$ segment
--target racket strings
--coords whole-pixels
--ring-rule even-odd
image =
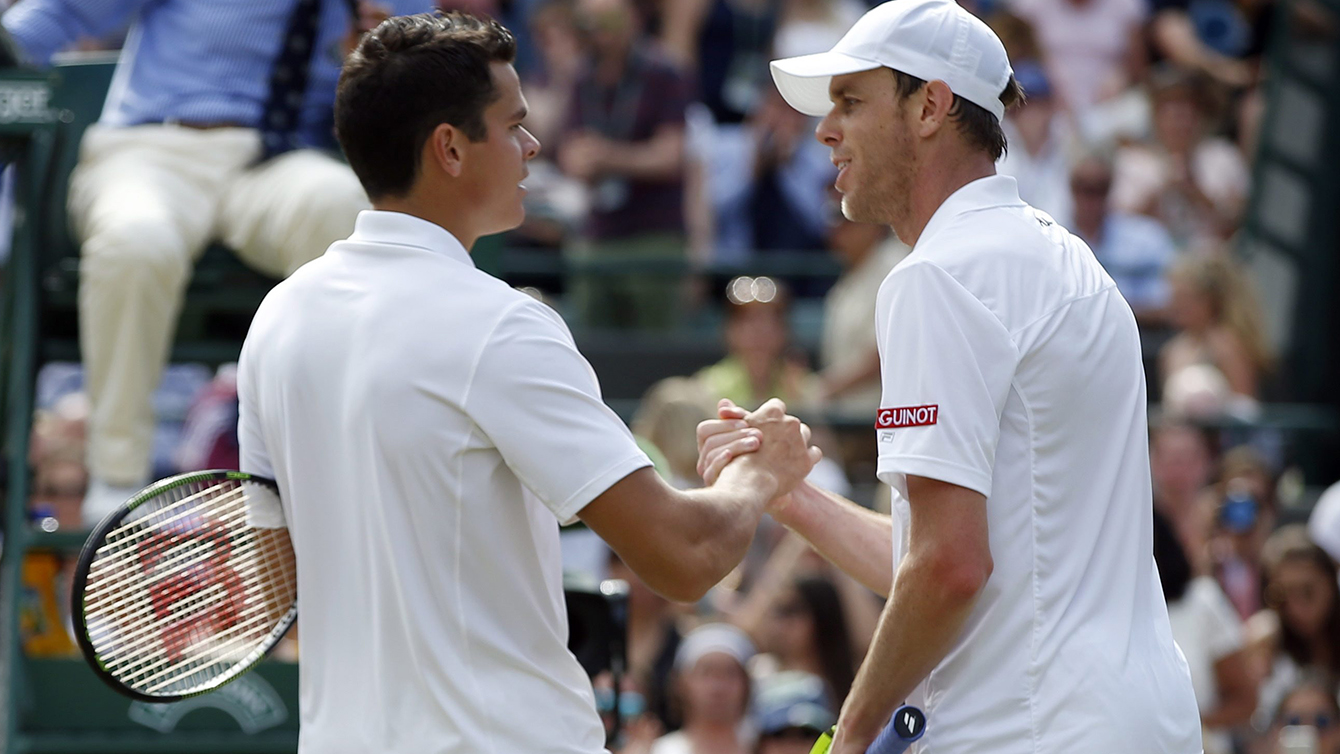
[[[256,612],[262,612],[261,619],[269,618],[276,619],[284,614],[296,596],[296,590],[293,585],[273,576],[258,575],[242,580],[241,584],[249,593],[258,588],[266,595],[266,599],[250,601],[238,617],[236,628],[248,627],[251,623],[243,619]],[[142,650],[160,640],[162,627],[151,620],[146,620],[139,630],[121,635],[122,645],[114,650],[105,658],[109,667],[120,667],[137,657]],[[196,591],[188,600],[180,600],[174,604],[174,610],[180,614],[191,614],[194,609],[203,605],[217,604],[221,591],[226,592],[220,585],[213,584]],[[262,565],[276,574],[281,558],[273,556],[262,559]],[[146,618],[153,608],[144,606],[131,617]],[[238,631],[234,628],[227,631],[214,633],[216,639]]]
[[[295,612],[296,572],[291,544],[284,529],[256,529],[247,525],[249,488],[273,495],[269,488],[235,481],[208,480],[165,490],[136,508],[131,519],[111,532],[91,563],[84,604],[89,636],[101,665],[126,685],[147,694],[183,694],[249,667],[285,631]]]

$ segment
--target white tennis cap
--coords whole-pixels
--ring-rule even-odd
[[[1003,43],[986,24],[956,4],[953,0],[891,0],[865,13],[830,51],[773,61],[770,68],[779,91],[793,108],[810,116],[826,116],[832,105],[827,92],[832,76],[888,67],[920,79],[945,81],[952,92],[1003,119],[1005,109],[999,98],[1013,73]]]

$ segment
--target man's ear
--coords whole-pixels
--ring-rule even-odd
[[[918,122],[918,132],[921,137],[930,137],[940,130],[948,120],[950,111],[953,105],[954,95],[946,83],[940,80],[931,80],[921,89],[922,99]]]
[[[425,143],[422,157],[425,163],[433,165],[451,177],[459,177],[462,173],[464,160],[463,147],[466,137],[459,129],[449,123],[441,123],[434,129]]]

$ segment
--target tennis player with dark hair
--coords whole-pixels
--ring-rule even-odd
[[[478,238],[520,224],[527,164],[540,147],[522,124],[527,109],[512,62],[516,43],[501,25],[462,14],[391,18],[366,35],[342,71],[335,108],[338,139],[376,209],[360,214],[353,235],[276,287],[258,309],[238,368],[242,469],[277,479],[283,510],[252,510],[257,523],[287,524],[296,553],[302,633],[301,753],[592,754],[604,751],[604,733],[588,679],[567,647],[557,524],[581,517],[653,588],[676,600],[696,600],[741,560],[767,500],[794,487],[818,459],[804,427],[773,401],[751,416],[763,448],[703,490],[678,493],[660,480],[620,419],[601,401],[597,380],[552,309],[475,268],[468,251]]]
[[[887,223],[914,251],[888,275],[879,292],[876,320],[884,397],[875,420],[879,478],[896,490],[892,519],[805,485],[772,506],[777,518],[806,537],[828,558],[875,590],[890,596],[866,660],[841,711],[831,754],[863,754],[904,699],[927,714],[921,750],[938,754],[1130,754],[1196,754],[1201,751],[1199,716],[1186,663],[1174,642],[1152,553],[1151,486],[1140,340],[1132,312],[1087,245],[1020,199],[1014,179],[996,175],[995,163],[1007,145],[999,125],[1006,108],[1021,98],[1004,47],[989,27],[950,0],[896,0],[870,10],[830,52],[773,62],[774,81],[792,107],[822,119],[816,136],[831,149],[844,213],[852,221]],[[723,404],[723,420],[700,427],[706,479],[739,451],[728,424],[744,414]]]

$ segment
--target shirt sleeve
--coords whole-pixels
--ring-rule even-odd
[[[264,439],[261,418],[257,403],[256,382],[252,378],[252,361],[244,345],[237,372],[239,463],[241,471],[271,479],[275,478],[273,463]],[[248,521],[253,527],[278,528],[287,525],[278,496],[253,496],[248,499]]]
[[[483,349],[465,396],[465,409],[520,480],[562,522],[568,522],[593,499],[633,471],[652,465],[620,418],[603,402],[594,371],[576,348],[567,329],[556,313],[538,301],[526,300],[504,314]]]
[[[876,322],[881,363],[882,401],[877,417],[878,473],[880,479],[906,495],[905,477],[909,474],[952,483],[989,496],[1001,415],[1018,359],[1016,347],[999,319],[949,274],[933,264],[924,262],[895,269],[880,292]]]
[[[40,65],[47,65],[54,54],[63,50],[84,37],[96,37],[111,33],[124,25],[148,0],[25,0],[5,12],[0,22],[16,41],[29,62]]]

